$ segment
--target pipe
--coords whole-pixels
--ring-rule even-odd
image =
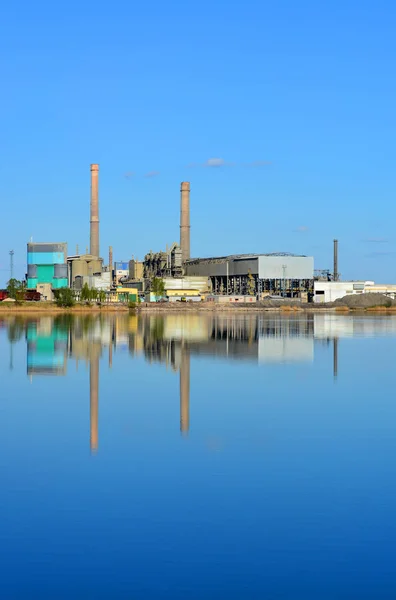
[[[339,274],[338,273],[338,240],[336,239],[334,239],[334,256],[333,275],[333,279],[334,281],[338,281]]]
[[[91,164],[91,192],[90,215],[90,254],[96,257],[99,257],[99,210],[98,187],[98,180],[99,164]]]
[[[190,182],[181,182],[181,200],[180,223],[180,245],[182,253],[182,261],[184,262],[190,258]]]

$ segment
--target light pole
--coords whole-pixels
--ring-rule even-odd
[[[285,286],[286,282],[285,280],[285,276],[287,265],[282,265],[283,275],[283,291],[282,296],[285,297]]]
[[[12,250],[9,251],[10,259],[10,279],[13,279],[13,275],[14,259],[14,251]]]

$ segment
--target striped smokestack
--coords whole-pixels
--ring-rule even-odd
[[[183,263],[190,258],[190,182],[181,182],[181,201],[180,224],[180,245],[182,253],[182,257]]]
[[[91,192],[90,215],[90,254],[99,258],[99,210],[98,187],[98,180],[99,164],[91,164]]]

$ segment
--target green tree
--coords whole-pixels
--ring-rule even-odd
[[[92,302],[97,302],[99,298],[99,291],[95,288],[89,288],[88,284],[86,283],[85,283],[81,291],[80,298],[82,302],[85,302],[89,304]]]
[[[165,285],[163,279],[155,277],[154,277],[151,283],[151,290],[157,298],[161,298],[165,296],[166,291],[165,290]]]
[[[54,295],[57,306],[68,308],[68,307],[72,307],[75,303],[74,291],[69,288],[65,287],[66,288],[61,288],[57,290],[54,290]]]
[[[10,297],[18,302],[22,302],[24,298],[25,288],[26,290],[25,283],[14,278],[13,278],[8,281],[7,287],[7,291]]]
[[[100,290],[98,296],[99,302],[104,303],[106,300],[106,294],[104,290]]]
[[[91,298],[90,288],[89,287],[87,283],[85,283],[82,288],[80,296],[81,301],[86,302],[90,302]]]
[[[98,290],[94,288],[92,288],[89,290],[90,294],[90,301],[96,302],[98,299]]]
[[[248,269],[247,284],[247,294],[250,295],[254,295],[255,293],[255,284],[254,277],[252,274],[250,269]]]

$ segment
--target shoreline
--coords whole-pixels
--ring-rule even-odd
[[[228,313],[263,313],[272,312],[287,315],[298,313],[330,313],[334,314],[369,313],[396,314],[396,307],[379,306],[362,308],[353,308],[345,306],[335,306],[337,307],[310,305],[300,306],[294,305],[272,306],[243,305],[231,306],[209,304],[182,304],[178,305],[172,304],[143,304],[132,309],[124,305],[107,305],[101,306],[97,305],[87,306],[78,305],[69,308],[59,307],[52,303],[44,304],[36,303],[17,305],[10,303],[0,303],[0,316],[19,314],[25,314],[29,315],[36,314],[42,315],[75,314],[126,314],[130,313],[137,314],[184,314],[215,313],[221,314]]]

